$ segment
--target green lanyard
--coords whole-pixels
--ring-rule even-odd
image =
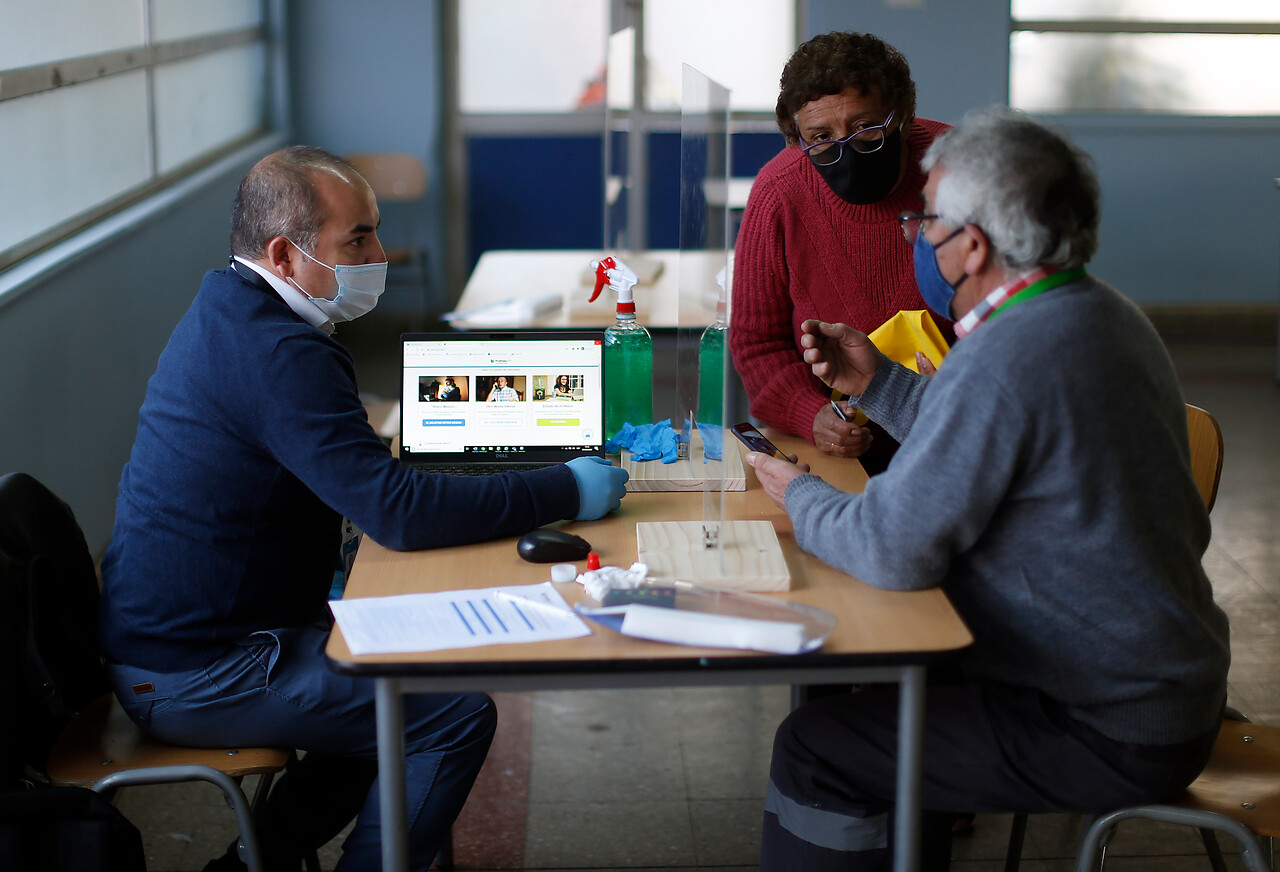
[[[987,320],[992,320],[1002,312],[1018,304],[1038,296],[1051,289],[1084,278],[1086,271],[1082,266],[1074,269],[1060,270],[1023,289],[1011,297],[995,310]]]

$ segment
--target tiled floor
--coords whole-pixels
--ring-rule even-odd
[[[545,693],[498,697],[502,721],[497,747],[458,829],[456,862],[459,869],[599,870],[694,869],[743,870],[755,868],[765,775],[773,729],[789,707],[787,688],[759,688]],[[1215,413],[1225,434],[1225,461],[1206,566],[1233,624],[1232,703],[1254,719],[1280,724],[1280,573],[1280,407],[1275,346],[1180,345],[1173,348],[1187,399]],[[128,790],[119,803],[145,834],[151,872],[198,870],[231,839],[230,814],[213,788],[189,785]],[[1109,851],[1109,869],[1142,872],[1208,869],[1195,833],[1178,828],[1136,823],[1123,830]],[[1030,872],[1070,870],[1080,820],[1066,814],[1032,818],[1021,868]],[[971,834],[956,839],[953,868],[959,872],[992,872],[1001,868],[1009,824],[1008,816],[982,816]],[[396,362],[363,355],[353,335],[365,390],[394,393]],[[321,858],[327,870],[337,858],[336,841]],[[1237,858],[1227,857],[1231,869],[1241,868]]]

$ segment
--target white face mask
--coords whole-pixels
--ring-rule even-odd
[[[289,240],[300,252],[318,264],[336,273],[339,294],[332,300],[313,296],[290,278],[291,283],[333,322],[352,321],[371,311],[384,291],[388,266],[388,262],[354,265],[341,264],[333,267],[318,260]]]

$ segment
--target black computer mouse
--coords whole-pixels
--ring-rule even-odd
[[[556,529],[546,529],[540,528],[529,532],[520,538],[517,544],[518,555],[528,561],[538,563],[569,562],[585,559],[591,550],[590,544],[584,538]]]

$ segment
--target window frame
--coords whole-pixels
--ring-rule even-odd
[[[142,45],[0,71],[0,102],[51,93],[60,89],[139,71],[146,72],[146,149],[147,179],[90,208],[43,229],[0,251],[0,275],[72,238],[201,172],[281,128],[286,111],[280,51],[284,0],[259,0],[260,22],[256,25],[168,40],[152,40],[150,0],[141,0],[144,28]],[[244,46],[260,45],[263,53],[263,114],[257,127],[164,172],[159,172],[154,77],[157,68]],[[12,289],[0,283],[0,296]]]
[[[460,105],[460,0],[442,0],[444,52],[443,80],[445,89],[443,133],[445,138],[446,165],[454,169],[445,180],[446,215],[457,241],[447,247],[447,284],[450,289],[462,289],[467,278],[466,261],[470,247],[466,182],[470,171],[467,155],[467,141],[471,136],[525,138],[604,134],[605,106],[589,111],[569,111],[557,113],[464,113]],[[657,111],[646,108],[644,76],[637,76],[633,86],[636,91],[635,108],[626,111],[608,110],[614,121],[620,121],[644,167],[648,134],[680,132],[682,115],[678,109]],[[636,64],[643,64],[643,0],[599,0],[608,4],[608,33],[614,33],[628,26],[636,28]],[[778,133],[773,110],[730,112],[730,133]],[[628,227],[638,228],[642,235],[648,219],[646,198],[638,197],[629,201]],[[792,0],[796,40],[808,31],[808,4],[802,0]],[[631,182],[639,188],[647,185],[647,173],[642,169]],[[647,240],[639,239],[642,249]]]
[[[1026,19],[1015,17],[1010,0],[1008,71],[1007,93],[1012,97],[1014,74],[1012,44],[1014,36],[1019,33],[1144,34],[1280,35],[1280,22],[1236,21],[1150,21],[1136,18]],[[1104,117],[1151,118],[1178,122],[1200,119],[1209,122],[1247,118],[1264,120],[1280,118],[1280,107],[1275,112],[1244,115],[1230,114],[1193,113],[1167,110],[1145,112],[1093,109],[1069,109],[1043,110],[1037,114],[1076,119]]]

